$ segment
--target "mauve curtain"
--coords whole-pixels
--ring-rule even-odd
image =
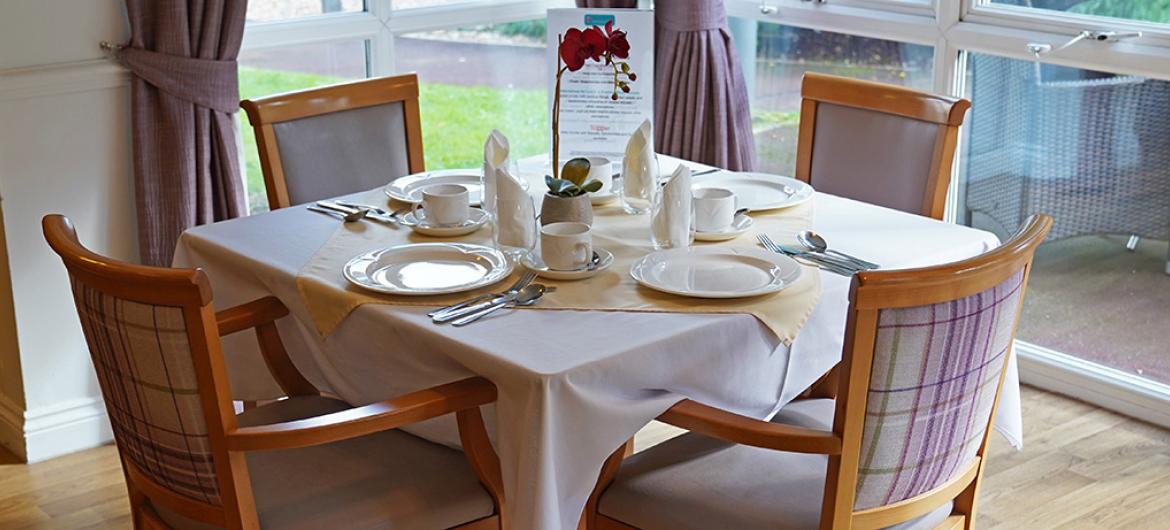
[[[662,153],[738,171],[754,170],[756,160],[748,95],[742,71],[728,27],[723,0],[659,0],[655,5],[656,37],[654,126],[656,150]],[[577,0],[578,7],[613,8],[634,8],[637,0]]]
[[[126,0],[131,30],[131,43],[117,54],[119,61],[132,71],[132,135],[141,260],[148,265],[169,266],[179,236],[185,229],[195,226],[245,214],[244,192],[239,169],[234,116],[238,107],[237,58],[245,25],[246,0]]]

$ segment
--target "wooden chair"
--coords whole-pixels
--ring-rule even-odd
[[[594,529],[694,530],[707,528],[772,529],[972,528],[988,441],[1034,251],[1051,229],[1051,217],[1034,215],[1016,237],[995,250],[965,261],[921,269],[861,272],[853,277],[843,357],[836,371],[840,378],[837,399],[805,399],[788,404],[772,422],[754,419],[685,399],[660,416],[658,420],[693,431],[622,460],[622,448],[607,460],[585,514],[587,526]]]
[[[289,360],[273,322],[289,313],[277,299],[269,297],[218,312],[212,309],[212,290],[202,270],[145,267],[111,260],[83,248],[67,218],[50,214],[42,222],[46,239],[65,263],[123,466],[136,528],[365,528],[369,527],[503,529],[500,466],[486,435],[478,407],[495,401],[496,387],[483,378],[469,378],[357,408],[322,396]],[[270,369],[290,398],[235,415],[219,337],[253,328]],[[404,434],[398,427],[455,412],[465,453]]]
[[[802,99],[795,178],[809,183],[820,191],[939,219],[943,216],[960,126],[970,105],[968,100],[934,95],[896,86],[807,72],[802,81]]]
[[[417,77],[414,73],[390,77],[377,78],[241,101],[255,133],[270,209],[276,209],[370,189],[381,186],[398,177],[424,171],[424,166]]]

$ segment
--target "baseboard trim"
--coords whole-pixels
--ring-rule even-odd
[[[24,414],[25,457],[30,464],[70,453],[103,445],[112,440],[112,433],[106,414],[103,401],[100,397],[73,400],[31,410]]]
[[[1091,404],[1166,428],[1170,428],[1170,387],[1130,373],[1097,364],[1027,342],[1016,341],[1016,350],[1019,359],[1021,382],[1081,400]]]
[[[23,407],[18,405],[7,396],[0,394],[0,445],[21,459],[26,459],[24,429],[24,414]]]

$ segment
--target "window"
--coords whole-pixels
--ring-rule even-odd
[[[746,38],[736,39],[741,57],[747,57],[743,65],[752,103],[752,117],[760,170],[785,175],[794,175],[800,104],[801,77],[806,71],[819,72],[926,89],[932,88],[932,47],[768,23],[759,23],[757,28],[748,28]],[[753,54],[749,32],[755,29]]]
[[[968,60],[967,85],[973,105],[967,128],[969,137],[962,165],[962,222],[1007,236],[1031,213],[1044,212],[1056,218],[1052,234],[1037,254],[1018,334],[1020,340],[1170,384],[1170,364],[1161,330],[1170,329],[1170,280],[1165,273],[1167,254],[1164,238],[1170,219],[1170,83],[1138,77],[1037,63],[974,53]],[[1125,250],[1129,236],[1140,236],[1133,251]]]
[[[362,12],[365,8],[363,0],[249,0],[246,17],[249,22],[256,21],[269,21],[304,17],[327,14]]]
[[[1115,18],[1156,23],[1170,23],[1170,0],[989,0],[991,4],[1008,5],[1036,9],[1084,15]]]
[[[395,41],[397,71],[417,71],[420,81],[420,105],[427,167],[433,169],[476,167],[482,163],[483,141],[493,128],[498,128],[509,138],[514,157],[535,155],[548,150],[547,78],[548,64],[544,19],[537,19],[498,24],[402,34]]]
[[[362,40],[296,45],[244,51],[238,57],[240,99],[256,98],[274,94],[336,83],[349,79],[361,78],[367,76],[367,42]],[[267,201],[254,132],[246,116],[240,114],[240,133],[244,151],[244,172],[249,208],[252,213],[267,210]]]

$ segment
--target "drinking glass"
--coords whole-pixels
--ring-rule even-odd
[[[527,194],[517,199],[504,199],[496,198],[496,213],[493,217],[492,230],[493,245],[515,262],[531,251],[536,245],[538,225],[534,202],[531,196]]]
[[[637,215],[650,211],[657,188],[659,169],[658,156],[656,152],[652,157],[624,157],[621,176],[620,197],[622,206],[626,213]]]

